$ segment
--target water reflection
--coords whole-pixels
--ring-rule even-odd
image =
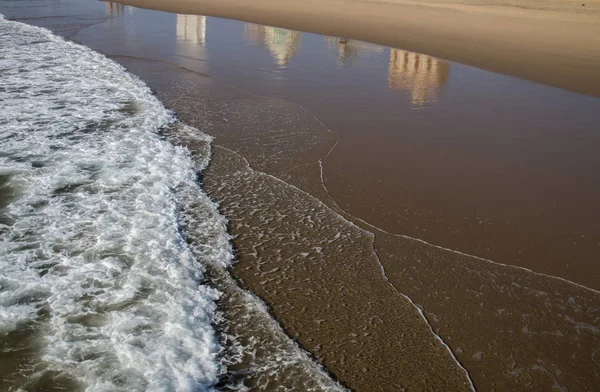
[[[411,97],[413,104],[421,104],[434,102],[438,101],[442,87],[448,81],[450,65],[448,62],[429,56],[397,49],[391,49],[388,73],[388,86],[393,89],[398,89],[411,92]]]
[[[211,46],[207,47],[208,16],[198,15],[177,14],[175,19],[176,53],[204,60],[213,55],[218,56],[220,51],[230,53],[235,45],[258,45],[267,49],[269,54],[263,50],[251,50],[244,60],[248,65],[262,67],[265,61],[272,61],[276,67],[285,68],[300,51],[303,44],[303,55],[318,63],[322,69],[328,69],[332,72],[341,73],[346,72],[340,69],[360,65],[363,70],[359,75],[369,75],[370,85],[374,88],[381,88],[387,84],[387,88],[406,92],[413,105],[438,102],[440,94],[449,77],[450,63],[430,56],[397,49],[389,49],[383,46],[342,37],[325,37],[308,34],[303,38],[303,33],[287,29],[249,23],[244,23],[241,37],[238,29],[232,36],[229,24],[215,19],[211,20]],[[123,6],[115,3],[106,3],[107,11],[117,15],[123,13]],[[302,67],[286,68],[292,74]],[[334,54],[337,62],[331,61]],[[323,44],[327,55],[323,53]]]
[[[176,34],[178,39],[197,44],[204,44],[206,41],[206,16],[196,15],[189,15],[177,14],[176,27]]]
[[[297,53],[301,42],[301,32],[286,29],[260,25],[249,23],[245,23],[244,30],[244,35],[245,39],[251,42],[262,45],[268,49],[278,65],[281,66],[288,64]]]
[[[105,2],[106,11],[107,15],[114,16],[120,16],[124,13],[123,12],[125,6],[121,4],[110,2]]]
[[[338,54],[338,65],[343,66],[349,66],[363,55],[370,53],[383,53],[384,48],[380,45],[372,44],[366,42],[339,37],[328,37],[324,37],[325,48],[337,50]]]

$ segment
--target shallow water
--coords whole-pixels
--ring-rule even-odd
[[[450,251],[421,241],[383,232],[342,211],[329,196],[323,182],[321,162],[336,144],[336,136],[298,105],[283,100],[253,95],[168,63],[118,57],[125,66],[148,82],[166,104],[176,109],[181,118],[193,126],[210,129],[215,138],[214,156],[203,180],[207,191],[220,205],[222,213],[229,218],[238,260],[233,271],[247,287],[262,297],[287,331],[346,384],[356,390],[374,390],[386,385],[418,389],[468,389],[469,385],[457,364],[462,364],[477,389],[557,389],[594,390],[598,382],[596,350],[600,336],[597,327],[599,293],[560,279]],[[458,363],[444,353],[444,346],[435,344],[436,337],[450,348]]]
[[[558,276],[599,289],[600,271],[596,262],[600,257],[600,211],[595,202],[600,196],[599,181],[600,159],[595,147],[600,143],[600,121],[597,115],[600,98],[581,95],[423,55],[339,37],[330,37],[204,16],[172,14],[126,7],[117,12],[107,5],[108,22],[80,32],[75,38],[109,53],[168,61],[209,75],[253,93],[281,98],[300,104],[340,136],[339,143],[323,163],[326,182],[332,196],[349,213],[387,231],[410,236],[470,254]]]

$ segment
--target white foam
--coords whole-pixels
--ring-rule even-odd
[[[195,170],[204,168],[209,157],[196,168],[186,149],[176,147],[161,138],[159,131],[174,122],[173,117],[151,93],[147,87],[117,64],[84,47],[65,41],[46,30],[0,19],[0,71],[3,87],[0,91],[0,171],[12,175],[9,185],[19,194],[5,209],[12,223],[0,230],[0,332],[6,333],[32,322],[39,324],[44,343],[40,358],[40,369],[60,371],[84,383],[89,391],[179,390],[190,391],[211,389],[223,369],[218,360],[219,347],[212,324],[218,292],[202,284],[204,261],[226,265],[233,259],[223,219],[196,183]],[[209,233],[194,257],[180,231],[182,212],[192,201],[205,215],[195,215],[199,229],[206,228]],[[186,131],[208,141],[208,136],[188,127]]]

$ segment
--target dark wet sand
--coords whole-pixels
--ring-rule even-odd
[[[256,94],[279,98],[300,104],[341,137],[338,145],[323,162],[325,180],[331,195],[344,210],[386,231],[421,239],[450,249],[560,277],[600,290],[600,208],[596,205],[600,197],[600,172],[598,99],[543,86],[414,53],[351,40],[319,36],[275,28],[196,16],[182,16],[136,9],[133,13],[109,12],[115,17],[104,25],[81,31],[76,38],[110,54],[122,54],[164,60],[204,73]],[[205,30],[182,34],[179,29],[186,24]]]
[[[116,58],[153,86],[165,103],[178,111],[183,120],[215,135],[213,162],[204,179],[205,188],[221,206],[221,210],[230,220],[239,259],[234,272],[246,286],[263,298],[288,332],[348,387],[359,390],[397,390],[401,385],[419,390],[459,390],[466,380],[436,343],[404,294],[421,307],[432,328],[450,347],[479,390],[596,390],[600,385],[597,359],[600,331],[597,326],[600,298],[597,292],[554,278],[452,252],[407,238],[386,234],[344,213],[329,197],[321,182],[319,161],[335,143],[335,137],[299,107],[288,102],[256,96],[222,85],[216,85],[208,77],[168,65]]]
[[[213,82],[210,78],[163,63],[115,57],[122,63],[149,83],[165,103],[174,109],[186,123],[205,130],[210,123],[211,135],[216,137],[211,165],[205,173],[203,181],[206,191],[220,204],[222,213],[229,218],[238,258],[234,273],[250,289],[266,301],[275,317],[282,322],[287,333],[325,365],[344,385],[357,390],[398,390],[402,388],[421,390],[469,390],[469,383],[464,371],[455,362],[450,352],[431,332],[428,324],[415,307],[386,280],[373,247],[373,235],[347,221],[311,195],[278,179],[300,168],[318,175],[306,178],[307,185],[319,177],[314,162],[326,154],[335,141],[335,136],[323,128],[319,122],[299,106],[280,100],[256,96]]]
[[[599,390],[600,374],[598,370],[600,293],[568,282],[513,267],[504,266],[443,249],[409,238],[388,234],[354,217],[367,218],[371,200],[366,182],[349,193],[339,185],[358,176],[351,165],[334,176],[328,175],[336,162],[343,166],[357,159],[351,152],[363,148],[365,138],[350,132],[339,138],[325,127],[309,113],[290,101],[263,97],[224,85],[206,76],[167,63],[114,56],[153,88],[162,100],[186,122],[215,136],[213,161],[204,178],[204,185],[229,219],[239,260],[233,272],[247,288],[261,296],[285,329],[346,386],[360,390],[398,390],[402,387],[417,390],[467,390],[470,382],[452,358],[453,354],[465,367],[478,390]],[[360,179],[368,182],[371,173],[386,172],[374,165]],[[452,350],[452,356],[430,330],[430,326]],[[343,198],[350,194],[357,210],[353,210]],[[147,56],[172,58],[153,50]],[[96,36],[96,42],[110,42],[108,37]],[[391,144],[381,138],[378,145]]]

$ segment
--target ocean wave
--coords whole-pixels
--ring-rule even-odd
[[[89,391],[180,390],[208,390],[225,370],[219,361],[220,346],[212,324],[219,292],[203,283],[205,262],[227,266],[233,258],[224,220],[197,183],[196,173],[207,165],[208,159],[193,160],[187,150],[165,141],[160,132],[175,126],[208,145],[209,136],[177,122],[143,83],[114,62],[89,49],[62,39],[43,29],[0,19],[0,74],[3,81],[0,92],[0,183],[0,332],[6,336],[24,330],[36,351],[26,369],[26,384],[34,385],[52,372]],[[187,211],[193,204],[196,231],[203,231],[202,242],[192,250],[181,231]]]

